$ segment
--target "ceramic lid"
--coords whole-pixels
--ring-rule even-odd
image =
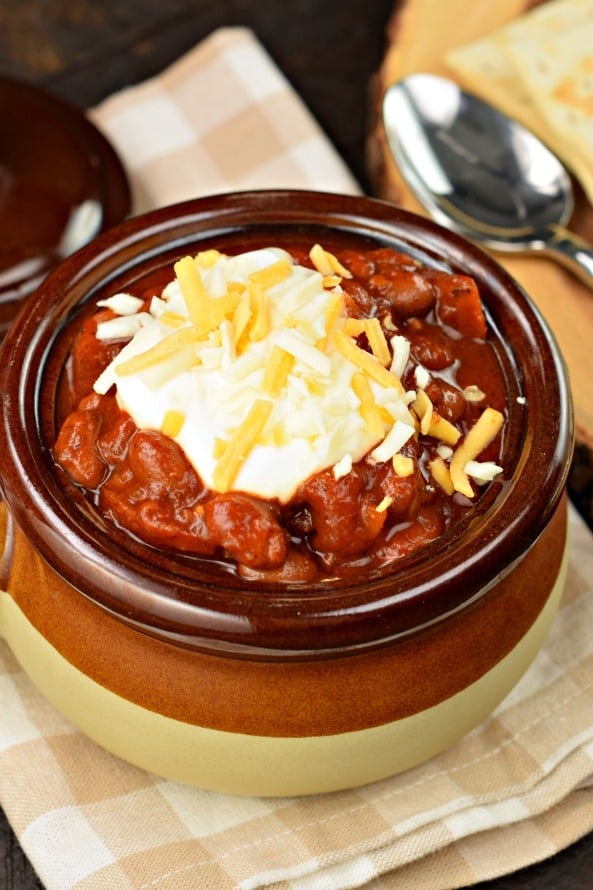
[[[0,78],[0,263],[0,336],[4,333],[26,297],[34,290],[53,266],[107,228],[121,221],[130,211],[130,191],[123,167],[114,150],[103,136],[78,109],[39,88],[6,78]]]

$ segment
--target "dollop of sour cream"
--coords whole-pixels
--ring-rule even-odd
[[[295,263],[286,251],[272,247],[229,256],[211,250],[183,260],[185,267],[152,302],[148,313],[126,293],[102,302],[115,310],[117,317],[98,326],[99,339],[121,338],[126,330],[130,340],[95,382],[94,391],[104,394],[115,385],[118,402],[140,429],[162,430],[177,441],[205,485],[216,491],[237,490],[286,503],[306,479],[322,470],[335,467],[336,478],[370,451],[379,460],[388,460],[415,434],[414,420],[408,407],[416,394],[404,391],[399,376],[405,344],[399,336],[391,346],[388,361],[359,349],[348,329],[339,274],[333,275]],[[196,292],[213,323],[202,324],[193,298]],[[258,426],[249,423],[255,405],[258,409]],[[236,469],[221,473],[229,463]]]

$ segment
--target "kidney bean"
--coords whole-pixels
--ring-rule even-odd
[[[367,549],[382,529],[386,516],[384,512],[377,512],[376,507],[382,499],[382,494],[372,489],[363,469],[356,467],[348,474],[336,481],[332,469],[323,471],[310,478],[299,490],[296,502],[306,502],[310,511],[314,530],[311,540],[312,545],[316,550],[349,556]]]
[[[250,568],[242,564],[239,565],[239,574],[246,579],[264,581],[271,583],[306,583],[315,580],[318,573],[318,567],[311,553],[305,550],[292,548],[288,551],[284,563],[278,569],[268,570]]]
[[[466,412],[467,403],[463,393],[459,388],[442,379],[438,380],[432,379],[426,388],[426,392],[438,414],[450,422],[456,423],[463,417]]]
[[[247,567],[258,569],[276,569],[282,566],[286,559],[288,548],[288,536],[281,526],[278,517],[278,512],[269,504],[259,499],[243,494],[229,493],[216,495],[206,501],[203,506],[203,515],[213,540],[229,554]]]
[[[129,442],[126,462],[137,481],[151,490],[157,491],[194,488],[197,492],[200,487],[197,483],[197,477],[185,455],[175,441],[155,430],[136,430]]]
[[[411,353],[416,361],[433,371],[439,371],[451,366],[455,360],[455,356],[453,348],[453,342],[436,326],[422,323],[421,327],[411,326],[406,329],[406,333],[409,337],[411,344]]]
[[[441,510],[437,507],[426,507],[418,516],[403,527],[386,536],[385,540],[376,548],[376,554],[382,560],[398,559],[407,556],[416,551],[441,535],[445,528],[445,519]]]
[[[216,550],[216,544],[212,539],[208,528],[201,514],[194,509],[187,507],[176,510],[171,499],[151,498],[137,500],[129,499],[129,492],[122,484],[122,476],[114,475],[101,489],[100,504],[102,511],[109,515],[123,528],[155,547],[166,548],[202,556],[212,556]],[[121,497],[125,489],[126,497]]]
[[[101,454],[106,461],[112,465],[117,463],[124,459],[128,447],[128,443],[133,433],[136,428],[133,419],[126,412],[118,412],[118,415],[110,419],[111,423],[105,423],[100,436],[97,442],[97,446]]]
[[[353,318],[361,318],[371,316],[374,306],[373,301],[367,289],[361,286],[358,282],[354,281],[345,280],[341,283],[344,291],[344,304],[346,315]]]
[[[119,408],[115,396],[111,394],[103,395],[94,392],[81,400],[79,404],[79,409],[93,412],[100,416],[101,420],[96,443],[98,451],[104,461],[111,465],[117,463],[123,459],[127,450],[128,442],[136,428],[134,422],[130,416]]]
[[[99,453],[96,444],[102,421],[100,413],[89,410],[76,410],[68,416],[62,426],[54,447],[55,459],[69,475],[74,482],[88,489],[93,490],[99,486],[106,472],[107,468]]]
[[[375,294],[388,303],[398,319],[402,320],[407,318],[420,317],[427,315],[434,305],[436,300],[436,291],[431,281],[423,276],[417,271],[411,272],[398,269],[390,270],[389,275],[381,274],[376,274],[370,277],[368,282],[371,293]]]

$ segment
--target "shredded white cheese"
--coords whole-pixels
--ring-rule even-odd
[[[423,366],[419,364],[416,367],[414,371],[414,377],[416,385],[419,389],[424,390],[428,385],[430,381],[430,374],[427,369]]]
[[[350,473],[353,463],[352,458],[350,454],[345,454],[335,465],[334,463],[333,472],[334,478],[337,480],[344,477]]]
[[[466,475],[470,477],[479,485],[483,485],[490,482],[504,470],[495,463],[490,461],[481,462],[472,460],[467,463],[464,468]]]
[[[113,318],[98,324],[96,334],[97,339],[102,341],[115,340],[121,340],[131,338],[139,331],[141,327],[152,321],[152,316],[148,313],[138,313],[134,315],[119,315]]]
[[[105,299],[98,301],[97,305],[102,308],[109,308],[118,315],[123,316],[132,315],[138,312],[143,304],[143,300],[130,294],[121,292],[113,295]]]
[[[402,448],[414,434],[414,427],[399,420],[397,420],[381,443],[375,448],[371,452],[370,456],[372,460],[378,463],[384,462],[393,457],[395,453],[399,452]]]
[[[397,334],[390,339],[390,343],[392,350],[392,360],[390,369],[393,374],[400,378],[403,376],[410,354],[410,343],[408,339],[401,335]]]

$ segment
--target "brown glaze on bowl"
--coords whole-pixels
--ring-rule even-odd
[[[0,102],[3,112],[0,121],[0,140],[2,147],[0,162],[0,333],[4,333],[26,297],[36,288],[48,271],[69,254],[100,232],[123,220],[130,210],[130,191],[123,167],[113,148],[81,111],[38,87],[0,76]]]
[[[430,756],[484,717],[516,681],[540,646],[559,595],[565,547],[565,485],[572,447],[571,403],[564,365],[546,325],[518,285],[483,252],[432,223],[378,201],[305,192],[258,192],[207,198],[153,212],[107,232],[52,271],[19,318],[3,347],[2,384],[6,396],[0,456],[3,491],[14,527],[5,547],[5,584],[20,613],[87,689],[107,691],[111,708],[125,703],[131,726],[140,712],[203,733],[187,744],[197,753],[225,742],[247,744],[250,762],[227,779],[216,774],[217,754],[204,755],[205,769],[176,769],[164,753],[144,755],[90,725],[81,727],[120,755],[161,773],[209,787],[258,794],[312,793],[374,780]],[[226,248],[289,244],[302,240],[327,246],[389,245],[477,279],[492,328],[498,335],[510,406],[502,458],[504,477],[491,483],[468,516],[427,549],[369,577],[304,586],[256,585],[199,560],[152,550],[107,524],[75,487],[60,483],[49,451],[56,435],[56,394],[77,311],[186,253],[209,247]],[[411,746],[410,734],[423,716],[434,741]],[[333,766],[336,757],[351,760],[354,744],[359,762]],[[280,767],[290,742],[290,775]],[[69,703],[45,689],[70,716]],[[401,743],[402,755],[386,754]]]

